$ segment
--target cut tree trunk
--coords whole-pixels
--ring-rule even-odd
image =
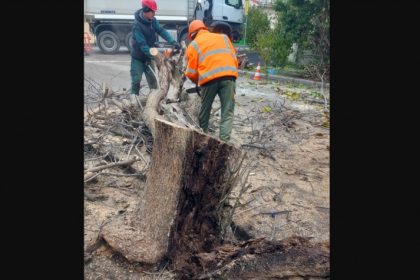
[[[145,263],[158,263],[165,255],[172,260],[174,267],[183,267],[188,263],[195,252],[205,252],[221,244],[226,227],[231,225],[225,220],[229,215],[230,207],[220,203],[229,193],[233,186],[232,175],[239,170],[237,166],[240,161],[241,153],[238,149],[206,134],[165,121],[155,119],[155,126],[156,133],[150,170],[147,179],[144,194],[136,210],[123,216],[119,216],[102,228],[101,235],[113,249],[123,254],[128,260]]]
[[[329,275],[329,246],[320,243],[312,244],[307,239],[295,237],[278,242],[269,242],[262,239],[250,240],[237,244],[223,244],[225,235],[229,231],[231,207],[223,202],[230,193],[235,183],[232,179],[239,170],[242,152],[236,148],[198,131],[173,124],[167,121],[155,120],[156,135],[150,171],[148,175],[143,197],[134,211],[118,216],[103,227],[100,235],[114,251],[119,252],[130,261],[154,264],[166,259],[170,261],[171,267],[181,279],[205,279],[222,275],[228,279],[294,279],[312,279],[327,279]]]

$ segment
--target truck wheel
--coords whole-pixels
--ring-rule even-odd
[[[118,37],[114,32],[110,31],[102,31],[98,36],[98,46],[101,50],[103,52],[107,54],[114,54],[118,52],[120,47],[120,41]]]
[[[126,37],[125,40],[125,44],[129,51],[131,52],[131,49],[132,47],[130,43],[132,36],[132,32],[129,32]]]

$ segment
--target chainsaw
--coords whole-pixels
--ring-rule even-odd
[[[182,46],[177,47],[172,44],[161,42],[156,42],[154,45],[149,51],[152,56],[156,56],[158,52],[160,52],[167,58],[169,58],[176,54],[180,53],[181,52],[181,48]]]
[[[186,90],[187,93],[194,93],[196,92],[200,97],[202,96],[201,93],[201,86],[200,88],[197,84],[195,87],[187,89]]]

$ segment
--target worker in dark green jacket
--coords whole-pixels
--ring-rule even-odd
[[[160,25],[154,16],[157,9],[157,6],[155,0],[142,0],[142,8],[135,12],[135,21],[132,28],[132,32],[133,36],[130,43],[131,47],[130,53],[131,55],[131,67],[130,71],[132,84],[131,87],[131,94],[137,96],[139,95],[140,88],[140,84],[143,73],[145,73],[148,85],[150,89],[157,89],[157,81],[153,72],[156,73],[154,63],[152,63],[153,59],[149,51],[154,45],[158,38],[158,34],[169,43],[174,45],[176,48],[180,48],[180,44],[174,40],[170,34],[164,29]]]

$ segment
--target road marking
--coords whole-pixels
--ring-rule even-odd
[[[83,62],[92,63],[110,63],[121,62],[125,62],[123,63],[127,62],[131,62],[129,61],[90,61],[86,60]]]

